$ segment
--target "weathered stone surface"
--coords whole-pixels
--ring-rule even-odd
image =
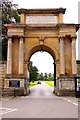
[[[47,52],[50,53],[55,61],[56,67],[56,77],[57,79],[55,89],[55,93],[59,94],[68,94],[72,92],[74,93],[75,85],[74,80],[74,76],[73,78],[69,78],[73,75],[71,74],[75,74],[76,66],[75,60],[76,61],[75,55],[76,56],[75,51],[76,53],[75,42],[76,44],[76,39],[71,42],[71,38],[75,36],[76,36],[76,31],[78,30],[79,26],[80,25],[74,24],[67,24],[63,23],[63,14],[65,13],[65,9],[61,8],[57,9],[48,9],[42,10],[38,9],[32,10],[28,10],[24,9],[18,10],[21,15],[21,23],[19,24],[14,24],[4,25],[7,27],[8,31],[8,36],[11,37],[12,37],[12,58],[9,60],[12,60],[12,71],[10,70],[12,73],[12,78],[20,79],[19,78],[26,80],[25,79],[28,75],[27,76],[27,72],[29,69],[29,64],[28,64],[31,57],[35,52],[40,51],[42,50]],[[43,19],[44,23],[41,22],[37,24],[31,21],[31,24],[27,24],[26,21],[26,16],[36,16],[40,18],[40,16],[44,17],[45,16],[52,16],[57,18],[57,23],[51,24],[53,23],[46,24],[46,23]],[[24,88],[26,87],[26,83],[24,81]],[[10,73],[8,69],[6,71]],[[65,77],[64,78],[62,77],[61,76],[61,75]],[[7,63],[11,64],[10,62]],[[64,38],[64,40],[61,39]],[[8,68],[10,69],[9,66]],[[25,89],[24,92],[25,94]],[[20,38],[21,36],[21,40]],[[52,20],[51,21],[52,23]],[[66,92],[67,90],[67,93]]]

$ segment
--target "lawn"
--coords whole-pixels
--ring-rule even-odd
[[[54,87],[54,81],[46,81],[44,82],[52,87]]]
[[[31,87],[37,85],[37,81],[33,81],[35,82],[31,82],[29,83],[29,87]]]

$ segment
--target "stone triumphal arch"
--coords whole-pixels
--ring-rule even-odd
[[[38,51],[46,51],[52,55],[54,59],[55,69],[55,82],[54,93],[58,95],[69,95],[74,94],[75,88],[75,84],[74,77],[77,72],[76,57],[76,32],[78,31],[79,25],[77,24],[67,24],[63,22],[63,14],[65,14],[66,9],[62,8],[58,8],[60,9],[18,9],[18,13],[20,14],[20,24],[9,24],[5,25],[7,28],[8,42],[7,61],[7,70],[5,80],[5,84],[4,88],[9,88],[14,86],[14,82],[15,80],[15,85],[17,85],[19,89],[23,89],[23,90],[28,92],[28,87],[27,83],[29,76],[29,60],[32,54]]]

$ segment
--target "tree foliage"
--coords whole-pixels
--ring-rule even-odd
[[[47,73],[45,73],[44,76],[44,80],[45,80],[49,79],[47,77]]]
[[[48,73],[50,74],[46,73],[42,74],[44,73],[38,73],[38,68],[35,66],[33,66],[33,62],[30,61],[30,65],[29,76],[30,78],[29,79],[30,83],[32,80],[32,82],[40,80],[41,81],[53,81],[54,79],[54,74]]]
[[[40,73],[39,78],[39,80],[43,81],[44,80],[44,76],[43,73]]]
[[[30,60],[30,72],[29,70],[30,74],[30,83],[32,81],[33,82],[38,80],[38,70],[36,66],[33,66],[33,64]]]
[[[0,8],[2,11],[2,32],[1,36],[2,42],[2,59],[5,60],[7,59],[7,31],[4,25],[5,24],[18,23],[20,19],[17,11],[17,7],[16,6],[18,5],[12,4],[12,2],[8,0],[2,0],[2,2],[0,2]]]
[[[54,79],[54,74],[49,73],[48,76],[47,80],[48,78],[48,81],[53,81]]]
[[[50,74],[46,73],[42,74],[44,73],[40,73],[39,76],[39,80],[46,81],[53,81],[54,79],[54,74],[48,73]]]

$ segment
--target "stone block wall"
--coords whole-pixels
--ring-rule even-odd
[[[3,88],[4,86],[4,79],[6,75],[6,68],[7,66],[6,61],[0,61],[0,88]]]

